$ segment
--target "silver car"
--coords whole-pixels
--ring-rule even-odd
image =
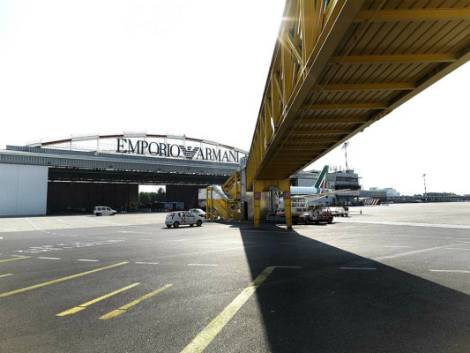
[[[199,216],[204,217],[206,216],[206,212],[203,210],[199,208],[191,208],[193,209],[189,209],[189,213],[190,212],[194,214],[199,215]]]

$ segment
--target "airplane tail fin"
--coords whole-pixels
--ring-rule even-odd
[[[326,183],[326,177],[328,173],[329,169],[329,165],[325,165],[320,174],[314,186],[321,191],[323,189],[325,189]]]

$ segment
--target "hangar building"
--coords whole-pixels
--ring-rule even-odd
[[[211,184],[221,184],[235,171],[239,169],[241,160],[246,157],[247,152],[237,148],[212,141],[181,136],[134,133],[75,137],[59,140],[42,142],[21,146],[8,145],[5,150],[0,150],[0,216],[42,215],[63,212],[89,212],[94,206],[104,204],[123,211],[129,209],[137,202],[138,186],[143,184],[166,185],[168,196],[185,202],[186,207],[195,207],[197,203],[197,189]]]

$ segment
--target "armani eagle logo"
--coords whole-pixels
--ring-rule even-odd
[[[180,150],[181,150],[186,158],[187,159],[193,159],[196,154],[199,150],[200,149],[199,147],[195,147],[191,148],[192,147],[186,147],[182,145],[179,145]]]

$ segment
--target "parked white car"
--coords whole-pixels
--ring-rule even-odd
[[[346,207],[330,207],[330,212],[336,217],[349,217],[349,209]]]
[[[203,210],[199,208],[191,208],[193,209],[189,209],[189,213],[190,212],[194,214],[199,215],[199,216],[204,217],[206,216],[206,212]]]
[[[202,225],[204,217],[189,211],[180,211],[174,212],[169,213],[166,217],[165,223],[168,228],[172,227],[177,228],[181,225],[188,225],[192,227],[195,223],[198,227]]]
[[[94,210],[93,212],[95,216],[101,216],[106,215],[111,216],[109,215],[114,215],[118,212],[117,211],[107,206],[95,206]]]

